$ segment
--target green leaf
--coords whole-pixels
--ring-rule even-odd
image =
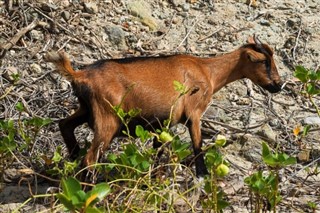
[[[179,160],[180,161],[184,160],[186,157],[190,156],[191,152],[190,150],[185,150],[181,151],[177,153]]]
[[[85,204],[86,210],[88,207],[92,207],[96,202],[100,201],[108,194],[109,194],[111,190],[110,186],[106,183],[100,183],[96,185],[95,185],[92,190],[87,193],[86,196],[85,200]]]
[[[186,92],[186,86],[181,83],[182,82],[177,81],[173,81],[175,91],[179,92],[181,94],[185,94]]]
[[[218,200],[218,210],[221,210],[229,206],[230,205],[227,201],[223,200]]]
[[[63,158],[61,155],[61,146],[58,146],[55,152],[54,151],[54,156],[52,157],[52,161],[54,161],[56,163],[60,162]]]
[[[145,171],[149,170],[151,164],[147,161],[143,161],[141,164],[143,171]]]
[[[315,85],[312,83],[308,83],[307,86],[307,93],[310,94],[314,94],[315,90]]]
[[[141,109],[135,108],[136,109],[131,109],[128,113],[128,115],[132,118],[133,118],[140,114],[141,113]]]
[[[86,208],[85,212],[88,213],[101,213],[106,212],[95,207],[90,207],[90,206]]]
[[[64,194],[63,193],[59,193],[55,196],[59,199],[60,203],[64,205],[64,208],[65,206],[68,210],[73,211],[75,210],[75,208],[71,201],[71,199]]]
[[[115,106],[113,107],[117,114],[119,118],[124,119],[126,117],[127,113],[119,106]]]
[[[308,70],[302,66],[296,66],[294,76],[300,80],[301,82],[306,83],[308,80]]]
[[[51,119],[47,118],[45,119],[38,117],[34,117],[32,118],[26,122],[28,123],[26,124],[34,126],[38,128],[40,128],[49,124],[52,122]]]
[[[263,158],[268,156],[269,154],[270,156],[270,150],[268,145],[264,142],[262,142],[262,156]]]
[[[309,79],[314,81],[318,79],[317,73],[315,71],[311,70],[312,71],[309,71],[308,75]]]
[[[292,157],[290,157],[287,159],[286,160],[283,164],[284,164],[284,166],[296,164],[297,162],[296,158]]]
[[[15,107],[16,107],[16,108],[19,112],[23,112],[24,110],[24,105],[20,102],[18,102]]]
[[[311,125],[306,125],[303,129],[303,136],[307,136],[308,133],[311,128]]]
[[[81,190],[81,186],[79,181],[73,177],[69,177],[68,179],[62,179],[61,184],[63,192],[63,194],[67,196],[69,199],[79,191]]]
[[[136,136],[140,138],[142,142],[144,142],[149,138],[151,137],[150,133],[148,131],[144,130],[144,129],[141,125],[137,125],[135,131]]]
[[[278,162],[276,160],[276,156],[271,154],[272,155],[268,155],[264,157],[263,156],[263,161],[269,166],[274,167],[278,165]]]
[[[100,183],[98,184],[94,187],[92,191],[93,193],[97,193],[98,194],[98,198],[101,200],[107,195],[111,192],[111,190],[110,186],[106,183]]]

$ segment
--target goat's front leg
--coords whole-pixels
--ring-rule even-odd
[[[60,130],[69,152],[70,158],[74,160],[78,157],[80,150],[80,148],[76,140],[74,133],[75,128],[80,125],[86,122],[88,122],[88,113],[86,108],[81,105],[80,106],[80,107],[74,114],[69,117],[65,119],[60,120],[59,125]]]
[[[95,121],[94,134],[94,138],[92,142],[91,146],[86,155],[84,162],[87,166],[92,165],[97,162],[99,158],[105,151],[109,146],[111,142],[115,136],[117,132],[119,127],[120,127],[119,120],[114,114],[110,113],[103,117],[96,117]]]
[[[189,120],[188,127],[189,125],[189,131],[192,139],[195,158],[196,175],[199,177],[199,176],[203,176],[208,174],[208,172],[204,162],[204,153],[203,153],[201,148],[202,146],[201,131],[200,126],[200,117],[202,116],[198,115],[200,116],[195,116]]]

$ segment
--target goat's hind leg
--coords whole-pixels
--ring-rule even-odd
[[[91,165],[97,162],[97,161],[109,146],[118,131],[120,124],[119,120],[116,115],[112,114],[114,113],[109,113],[105,115],[105,116],[97,118],[95,121],[94,132],[94,138],[92,142],[91,146],[86,155],[84,162],[87,166]]]
[[[86,122],[88,122],[88,111],[86,107],[84,107],[84,105],[80,103],[80,107],[74,114],[69,117],[65,119],[60,120],[59,125],[60,130],[69,152],[70,158],[74,160],[75,159],[79,156],[80,148],[76,140],[74,133],[75,128],[80,125]]]

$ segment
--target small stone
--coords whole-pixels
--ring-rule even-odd
[[[182,5],[183,12],[184,11],[186,12],[190,10],[190,4],[186,3]]]
[[[13,81],[15,81],[15,76],[19,75],[18,69],[15,67],[11,66],[6,68],[7,73],[6,78],[7,76],[8,80]]]
[[[86,12],[90,14],[94,14],[98,12],[98,7],[96,3],[94,2],[87,2],[89,3],[84,3],[84,7]]]
[[[42,32],[37,30],[31,30],[30,33],[31,38],[37,40],[43,40],[44,38],[44,36]]]
[[[297,157],[299,162],[308,162],[310,159],[310,150],[302,150],[298,153]]]
[[[18,69],[17,71],[17,67],[11,66],[10,66],[6,68],[6,71],[10,74],[8,75],[13,75],[11,74],[15,75],[19,74]]]
[[[312,116],[304,118],[303,123],[303,124],[308,125],[320,125],[320,117],[315,117],[317,116],[311,117]]]
[[[265,19],[261,19],[260,22],[261,25],[266,26],[270,26],[271,25],[269,21]]]
[[[69,11],[63,11],[61,14],[62,18],[66,21],[68,21],[69,20],[71,16]]]
[[[269,121],[269,125],[272,127],[277,127],[281,125],[281,122],[277,119],[273,119]]]
[[[58,9],[58,6],[54,4],[50,3],[44,3],[41,7],[43,10],[49,12],[54,11]]]
[[[184,0],[171,0],[171,3],[175,6],[177,7],[178,6],[185,4],[186,1]]]
[[[30,65],[30,70],[35,73],[41,73],[42,71],[41,67],[39,67],[41,66],[35,63],[34,63]]]
[[[154,17],[153,18],[151,14],[152,12],[151,6],[146,2],[142,1],[133,1],[129,3],[128,3],[127,7],[132,15],[138,17],[140,20],[140,22],[147,26],[153,31],[157,29],[159,27],[157,22]]]
[[[277,141],[276,140],[276,135],[274,131],[272,129],[268,124],[264,124],[257,132],[258,135],[261,136],[262,139],[265,140],[273,142]]]
[[[239,100],[237,102],[238,105],[250,105],[251,103],[251,102],[250,98],[239,98]]]
[[[60,3],[60,5],[64,8],[71,6],[70,5],[70,1],[68,0],[61,0]]]
[[[60,85],[62,90],[63,91],[67,91],[69,88],[70,83],[66,81],[62,81]]]

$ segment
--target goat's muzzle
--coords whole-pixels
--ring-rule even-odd
[[[263,88],[267,90],[271,93],[276,93],[280,91],[281,91],[282,87],[282,83],[281,82],[279,83],[273,82],[269,84],[263,86]]]

